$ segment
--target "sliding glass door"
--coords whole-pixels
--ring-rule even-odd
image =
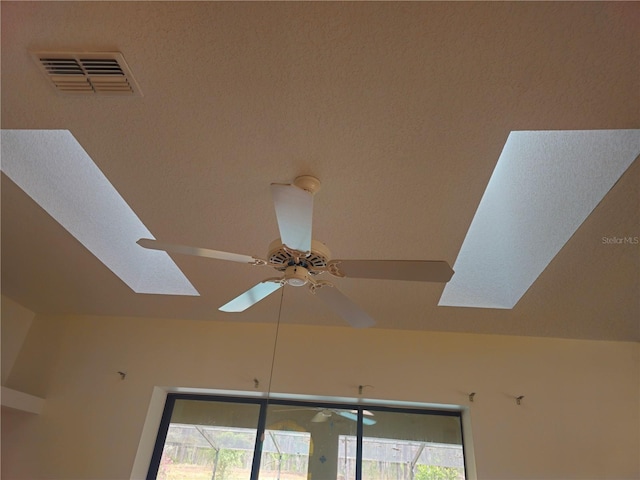
[[[350,405],[345,404],[297,402],[246,398],[214,397],[175,394],[168,397],[147,479],[172,480],[182,479],[199,480],[382,480],[392,479],[413,480],[465,480],[460,412]]]

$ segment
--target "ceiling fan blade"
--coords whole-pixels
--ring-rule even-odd
[[[282,285],[279,281],[265,280],[219,308],[220,311],[229,312],[241,312],[247,309],[276,291],[282,287]]]
[[[282,243],[291,249],[308,253],[311,249],[313,206],[313,194],[294,185],[272,184],[271,189]]]
[[[220,251],[196,247],[164,243],[151,239],[140,238],[137,242],[140,246],[149,249],[165,251],[171,253],[175,253],[194,256],[211,258],[249,264],[265,264],[266,262],[251,256]]]
[[[328,420],[331,416],[331,412],[327,410],[322,410],[318,412],[317,412],[311,420],[311,422],[316,423],[322,423],[328,421]]]
[[[337,413],[341,416],[345,418],[347,418],[351,420],[356,421],[358,420],[358,416],[357,413],[352,413],[354,412],[348,411],[338,410]],[[363,424],[366,425],[373,425],[377,423],[377,421],[371,418],[367,418],[366,416],[363,416]]]
[[[349,324],[355,328],[365,328],[374,325],[375,321],[363,310],[334,286],[329,284],[326,284],[314,290],[315,295],[325,302],[333,311],[339,315]]]
[[[391,260],[334,260],[329,262],[328,268],[330,273],[340,277],[397,280],[432,282],[449,282],[454,272],[446,261]]]

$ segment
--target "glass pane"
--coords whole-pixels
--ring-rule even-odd
[[[355,480],[355,446],[345,460],[343,453],[344,445],[340,443],[340,439],[346,436],[356,436],[357,424],[353,417],[343,416],[349,410],[299,405],[294,406],[286,405],[270,404],[267,411],[266,429],[259,476],[260,480],[292,480],[323,479]]]
[[[230,402],[187,400],[176,400],[164,446],[157,479],[162,480],[245,480],[250,478],[260,405]]]
[[[362,479],[368,480],[406,479],[417,480],[465,480],[460,419],[455,416],[448,416],[417,413],[381,411],[370,410],[369,420],[364,424]]]

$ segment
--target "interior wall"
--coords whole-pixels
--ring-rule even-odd
[[[5,296],[1,296],[1,302],[0,306],[1,316],[0,324],[1,350],[1,384],[4,385],[27,334],[34,316],[34,313]]]
[[[474,444],[477,473],[479,479],[640,479],[638,452],[640,448],[640,344],[501,336],[281,325],[271,388],[273,392],[357,398],[357,385],[366,385],[363,398],[462,405],[469,408],[470,431]],[[6,383],[9,387],[46,398],[44,411],[40,416],[3,411],[2,478],[121,479],[130,477],[154,387],[166,386],[255,391],[254,378],[260,381],[259,390],[267,390],[276,325],[243,323],[100,317],[57,317],[37,315]],[[468,393],[476,392],[473,403],[469,402]],[[514,397],[524,396],[519,406]],[[117,371],[127,372],[124,380]]]

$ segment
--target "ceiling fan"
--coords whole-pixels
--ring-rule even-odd
[[[280,238],[271,243],[267,259],[245,255],[187,246],[163,243],[150,239],[141,239],[137,242],[141,247],[175,253],[225,260],[259,266],[269,266],[278,271],[280,276],[265,279],[218,309],[227,312],[242,312],[285,285],[297,287],[308,285],[309,291],[323,301],[336,313],[352,326],[358,328],[368,327],[376,323],[370,316],[328,281],[318,279],[322,274],[327,273],[336,277],[417,281],[430,282],[448,282],[454,273],[446,261],[401,260],[332,260],[327,246],[312,239],[313,198],[320,188],[320,181],[312,176],[305,175],[296,178],[293,184],[270,184],[280,234]]]
[[[277,412],[308,411],[314,411],[318,412],[309,420],[313,423],[323,423],[328,421],[335,414],[353,421],[358,421],[358,411],[354,409],[349,410],[345,409],[341,409],[320,407],[309,407],[307,408],[299,408],[280,410],[274,410]],[[378,422],[373,418],[375,414],[368,410],[363,410],[363,425],[373,425]]]

